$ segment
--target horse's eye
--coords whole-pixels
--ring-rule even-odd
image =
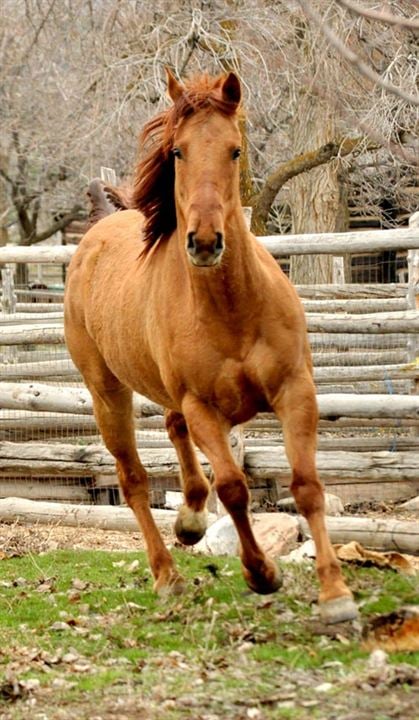
[[[235,160],[239,158],[241,154],[241,148],[235,148],[232,153],[232,157],[234,161]]]
[[[175,158],[182,159],[182,153],[179,147],[173,147],[172,152]]]

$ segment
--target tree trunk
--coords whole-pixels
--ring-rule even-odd
[[[2,179],[0,182],[0,246],[7,245],[8,241],[7,218],[7,213],[9,206],[9,202],[6,187],[6,182]],[[6,154],[0,153],[0,165],[7,173],[8,167],[8,159]]]
[[[293,230],[293,234],[335,232],[347,229],[347,212],[344,192],[341,184],[340,163],[338,159],[293,178],[290,192]],[[311,150],[325,143],[333,141],[336,136],[335,120],[329,108],[313,95],[306,95],[299,107],[294,124],[294,150],[296,154]],[[292,281],[299,284],[316,283],[323,284],[333,282],[333,265],[332,256],[326,255],[291,256],[290,272]]]

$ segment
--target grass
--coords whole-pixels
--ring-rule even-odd
[[[287,707],[287,684],[310,671],[311,683],[336,682],[369,656],[360,641],[359,629],[352,625],[326,629],[313,617],[312,608],[318,591],[313,569],[305,567],[284,567],[284,591],[272,596],[258,596],[246,591],[237,559],[199,557],[180,552],[175,553],[178,566],[189,581],[186,595],[161,600],[153,593],[151,576],[144,553],[57,551],[42,555],[8,559],[1,562],[0,603],[0,666],[5,679],[0,686],[0,719],[2,701],[9,711],[5,718],[27,718],[25,704],[31,694],[24,683],[38,680],[41,703],[49,701],[47,716],[53,718],[57,699],[64,708],[114,692],[137,693],[148,706],[149,717],[158,717],[163,702],[169,720],[191,716],[189,703],[201,697],[216,718],[230,702],[231,707],[263,707],[263,717],[305,717],[303,707]],[[344,568],[347,579],[355,593],[364,618],[394,610],[403,605],[419,603],[418,579],[371,568]],[[397,653],[393,662],[419,666],[419,653]],[[300,699],[316,703],[303,688]],[[313,704],[307,717],[321,717]],[[74,717],[91,717],[91,706],[86,714]]]

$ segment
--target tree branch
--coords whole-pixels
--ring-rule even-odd
[[[358,15],[369,19],[387,24],[394,25],[415,31],[419,31],[419,21],[414,19],[406,18],[392,14],[383,10],[376,11],[371,9],[364,8],[355,3],[351,2],[348,0],[336,0],[337,3],[352,12]]]
[[[410,104],[419,106],[419,96],[414,96],[407,93],[383,78],[368,65],[354,52],[348,47],[341,40],[325,22],[319,14],[315,11],[307,0],[298,0],[298,1],[307,17],[319,27],[324,35],[332,46],[365,77],[372,81],[376,85],[401,98]]]
[[[83,219],[85,216],[84,208],[79,205],[75,205],[72,209],[61,218],[53,223],[44,231],[36,234],[36,236],[32,239],[30,244],[38,243],[48,238],[57,232],[64,229],[73,221]]]
[[[279,191],[286,182],[295,176],[326,163],[337,157],[343,157],[361,148],[362,139],[358,138],[353,139],[347,138],[340,143],[334,142],[328,143],[314,150],[303,153],[282,164],[277,170],[268,177],[261,191],[252,198],[252,232],[262,235],[265,230],[270,209]],[[381,146],[369,144],[366,149],[371,150],[377,149]]]

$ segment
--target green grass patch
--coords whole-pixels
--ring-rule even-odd
[[[193,687],[198,695],[204,687],[217,712],[217,698],[247,697],[268,698],[278,687],[278,673],[310,671],[332,677],[343,668],[349,670],[369,655],[361,646],[359,629],[353,627],[325,630],[312,615],[318,587],[314,569],[284,566],[284,588],[273,596],[258,596],[246,590],[238,559],[208,558],[176,551],[176,562],[188,581],[188,590],[182,597],[158,598],[152,590],[153,582],[144,553],[57,551],[43,555],[9,559],[1,561],[0,624],[0,668],[8,678],[11,671],[21,681],[38,679],[42,688],[56,687],[55,694],[63,704],[76,701],[88,694],[98,695],[114,687],[139,688],[143,698],[154,698],[159,691],[165,699],[187,697]],[[347,579],[354,592],[364,618],[419,602],[417,579],[371,568],[344,568]],[[418,653],[396,653],[393,662],[419,665]],[[290,713],[285,701],[273,717],[299,717],[304,715]],[[185,717],[177,708],[168,709],[167,718]],[[266,700],[265,718],[270,716],[269,704]],[[164,689],[159,690],[159,681],[164,676]],[[16,704],[15,718],[21,718]],[[317,718],[314,708],[311,717]]]

